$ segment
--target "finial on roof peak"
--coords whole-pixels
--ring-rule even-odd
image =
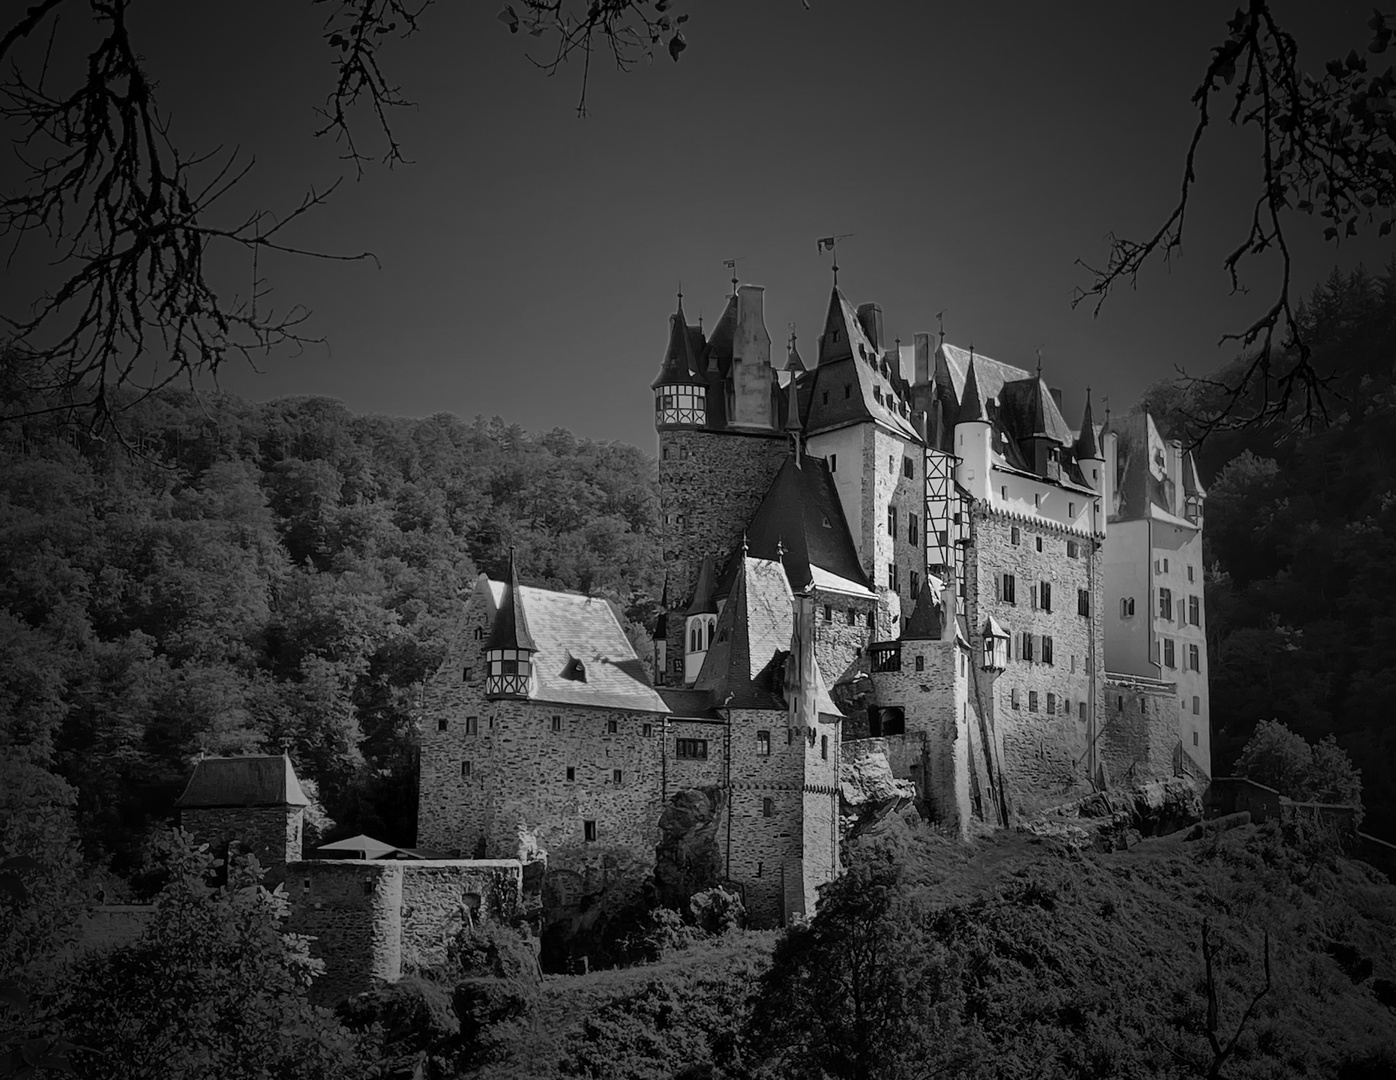
[[[938,331],[939,345],[943,346],[945,336],[943,316],[945,315],[943,310],[937,314],[936,317],[938,324]]]
[[[776,548],[777,560],[782,562],[786,549],[783,540],[783,535],[778,540]]]
[[[742,539],[742,552],[744,557],[748,554],[749,550],[748,536],[744,528]]]

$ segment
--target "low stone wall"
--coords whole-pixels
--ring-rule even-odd
[[[1250,812],[1255,823],[1260,823],[1280,816],[1282,803],[1288,801],[1276,790],[1243,777],[1216,777],[1211,780],[1203,797],[1204,807],[1208,817],[1216,817],[1245,810]]]
[[[1392,881],[1396,883],[1396,845],[1362,832],[1357,832],[1353,853],[1357,858],[1371,865],[1382,872]]]
[[[287,864],[287,893],[292,907],[288,930],[311,937],[311,955],[325,962],[325,971],[311,989],[314,1000],[331,1003],[385,981],[396,981],[405,971],[443,962],[446,943],[468,922],[502,920],[515,911],[521,901],[522,865],[518,860],[438,860],[418,861],[312,860]]]

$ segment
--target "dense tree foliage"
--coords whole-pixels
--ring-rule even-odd
[[[500,574],[513,545],[526,583],[584,591],[613,599],[638,644],[661,588],[652,464],[628,445],[582,441],[561,429],[537,436],[498,420],[355,416],[330,399],[292,399],[262,405],[165,391],[127,409],[126,437],[138,451],[84,439],[56,421],[39,417],[0,431],[0,754],[6,771],[0,801],[73,808],[86,855],[126,873],[138,867],[148,823],[167,816],[198,754],[289,750],[341,833],[365,831],[401,845],[414,841],[416,790],[414,703],[423,679],[436,669],[462,593],[479,570]],[[13,851],[32,843],[5,833]]]
[[[1300,310],[1316,364],[1332,382],[1331,420],[1306,430],[1297,404],[1287,419],[1254,428],[1214,432],[1197,448],[1207,494],[1204,539],[1207,620],[1215,773],[1227,774],[1258,721],[1276,719],[1311,743],[1331,734],[1363,771],[1368,829],[1396,839],[1396,731],[1388,722],[1396,683],[1396,489],[1396,272],[1395,263],[1381,275],[1333,273]],[[1209,382],[1172,382],[1152,388],[1145,401],[1170,435],[1192,440],[1226,404],[1229,368]]]

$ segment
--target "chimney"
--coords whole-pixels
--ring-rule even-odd
[[[931,382],[933,373],[931,363],[931,351],[929,347],[929,333],[919,332],[913,335],[914,364],[913,385],[925,385]]]
[[[884,344],[883,314],[880,305],[870,302],[859,305],[857,312],[857,318],[864,332],[869,339],[874,349],[881,349]]]

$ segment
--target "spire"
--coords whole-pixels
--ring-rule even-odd
[[[493,624],[487,647],[488,651],[515,649],[536,652],[537,648],[531,636],[525,613],[517,573],[514,549],[511,545],[506,591]]]
[[[700,614],[717,614],[717,607],[713,595],[716,588],[716,575],[715,566],[711,555],[706,555],[701,562],[692,602],[686,613],[689,616]]]
[[[900,637],[904,640],[941,640],[943,636],[944,610],[941,604],[935,597],[932,592],[928,575],[921,585],[912,614],[905,620]],[[947,584],[946,588],[953,588],[953,585]]]
[[[802,373],[807,370],[796,346],[795,324],[790,322],[790,334],[787,349],[787,359],[784,370],[788,372]]]
[[[1078,460],[1089,459],[1101,459],[1094,428],[1091,404],[1091,390],[1087,386],[1086,401],[1082,421],[1075,448],[1075,455]]]
[[[798,391],[796,380],[792,377],[788,386],[788,399],[787,420],[783,429],[794,439],[794,447],[797,465],[801,455],[800,439],[803,428],[800,417]]]
[[[988,418],[985,412],[972,355],[971,355],[960,405],[959,423],[976,421],[987,422]]]
[[[670,318],[671,326],[669,344],[659,373],[652,384],[652,389],[667,384],[691,384],[697,381],[694,376],[697,366],[691,338],[682,306],[682,293],[678,292],[677,310]]]
[[[1036,377],[1034,381],[1033,388],[1031,423],[1031,437],[1048,437],[1045,413],[1044,396],[1046,389],[1042,379],[1042,369],[1041,352],[1040,347],[1037,351],[1037,360]]]

